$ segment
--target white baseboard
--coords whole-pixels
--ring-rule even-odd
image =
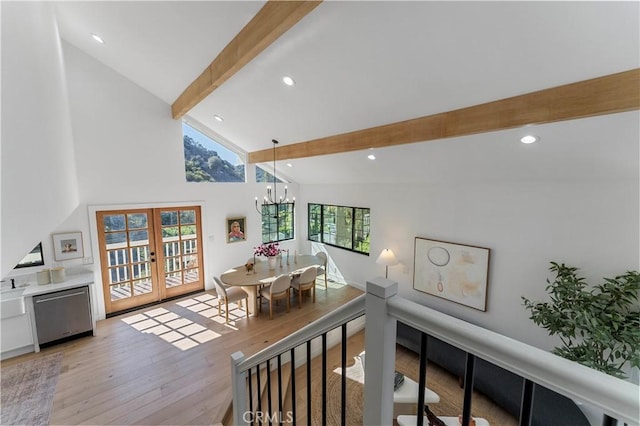
[[[0,360],[3,360],[15,357],[29,353],[34,352],[35,352],[35,350],[34,345],[28,345],[23,347],[3,352],[0,355]]]

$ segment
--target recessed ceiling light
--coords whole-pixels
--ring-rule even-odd
[[[214,118],[215,120],[219,122],[223,122],[225,120],[222,117],[216,114],[215,113]]]
[[[366,157],[370,160],[374,160],[376,159],[375,155],[371,154],[370,154]]]
[[[286,163],[287,166],[291,168],[294,166],[290,163]]]
[[[91,36],[95,41],[101,44],[105,44],[105,42],[101,37],[97,35],[92,33]]]
[[[288,76],[284,76],[282,80],[286,85],[291,86],[295,85],[295,82],[292,77]]]
[[[525,136],[520,139],[522,143],[527,144],[529,144],[537,142],[540,139],[537,137],[532,135],[529,135]]]

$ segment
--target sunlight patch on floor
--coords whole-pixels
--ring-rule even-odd
[[[246,318],[246,312],[235,303],[229,303],[229,322],[226,323],[224,311],[224,303],[221,308],[221,315],[218,314],[218,299],[210,294],[204,294],[179,303],[188,302],[180,305],[196,313],[217,323],[233,330],[238,330],[235,326],[236,321]]]
[[[224,304],[222,307],[221,315],[218,315],[218,299],[210,294],[204,294],[178,303],[181,306],[218,323],[234,330],[238,330],[234,326],[236,321],[246,317],[246,313],[235,303],[229,303],[229,323],[225,324],[224,309]]]
[[[340,283],[329,280],[327,284],[327,289],[340,289],[347,285],[346,283]],[[317,280],[317,285],[318,289],[323,290],[324,290],[324,280]]]
[[[179,306],[187,308],[187,307],[198,303],[196,300],[190,298],[182,301],[177,302],[176,304]]]
[[[323,251],[327,256],[327,275],[328,279],[327,288],[339,288],[347,284],[346,280],[342,274],[326,249],[325,245],[317,242],[311,242],[311,253],[315,255],[318,252]],[[324,274],[322,274],[321,279],[317,280],[321,282],[324,288]]]
[[[207,304],[203,303],[197,303],[187,307],[187,309],[192,310],[190,311],[197,312],[202,311],[210,308],[211,307]]]
[[[168,343],[183,351],[187,350],[220,337],[221,333],[218,333],[164,308],[155,308],[122,319],[122,321],[141,333],[152,334],[157,336]],[[217,300],[213,295],[206,294],[178,302],[178,305],[211,319],[217,323],[224,325],[225,321],[224,316],[219,316],[217,312]],[[238,330],[234,327],[226,324],[231,329]],[[245,311],[241,311],[243,316]]]
[[[171,329],[163,325],[156,325],[158,326],[148,329],[144,331],[149,334],[154,334],[159,336],[170,331],[171,331]]]
[[[191,323],[191,321],[187,319],[181,317],[177,319],[169,322],[166,325],[174,329],[178,329],[187,325]]]
[[[199,343],[194,341],[190,339],[182,339],[175,342],[173,342],[173,345],[180,349],[184,351],[192,348],[198,346]]]

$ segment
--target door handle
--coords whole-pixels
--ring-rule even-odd
[[[81,291],[81,292],[70,293],[65,295],[43,298],[35,301],[35,303],[43,303],[51,301],[80,295],[84,295],[85,293]]]

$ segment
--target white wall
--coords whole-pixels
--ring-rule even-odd
[[[610,277],[639,268],[639,187],[637,178],[630,181],[555,181],[487,183],[477,182],[451,186],[407,185],[306,185],[302,187],[301,204],[313,202],[371,208],[371,253],[369,257],[328,246],[324,247],[340,272],[347,280],[362,284],[375,275],[384,276],[384,267],[374,263],[383,248],[391,248],[402,265],[389,267],[389,278],[399,282],[399,293],[406,298],[544,349],[550,349],[556,344],[543,329],[533,324],[521,302],[521,295],[538,301],[545,297],[546,280],[550,261],[562,262],[579,268],[590,283],[599,283],[602,277]],[[491,248],[487,309],[483,312],[423,293],[413,289],[413,264],[414,240],[416,236]]]
[[[41,240],[46,243],[49,238],[49,232],[67,217],[76,207],[78,203],[73,145],[64,76],[64,67],[57,29],[51,2],[1,2],[2,18],[2,75],[2,145],[1,166],[2,184],[1,244],[0,272],[3,277]]]
[[[94,229],[89,218],[99,209],[183,203],[202,205],[207,285],[212,286],[210,277],[246,260],[260,241],[260,218],[254,208],[253,198],[264,194],[264,183],[226,184],[185,183],[181,124],[170,117],[170,106],[70,45],[63,46],[73,138],[65,130],[66,114],[64,84],[59,81],[63,64],[55,61],[57,38],[48,5],[40,3],[21,3],[19,15],[10,3],[2,2],[2,84],[2,256],[16,261],[40,240],[50,241],[49,233],[82,230],[87,257],[98,258]],[[372,208],[371,257],[327,246],[333,264],[346,279],[362,285],[371,277],[384,274],[384,268],[374,263],[382,248],[392,248],[403,265],[391,267],[389,276],[400,283],[400,294],[415,301],[546,349],[554,345],[544,331],[530,322],[519,297],[543,298],[549,264],[552,260],[578,266],[591,281],[639,267],[639,189],[637,176],[630,180],[483,182],[481,175],[477,181],[455,185],[289,185],[297,200],[297,240],[284,246],[307,252],[311,246],[306,240],[306,203],[313,202]],[[419,236],[491,248],[487,311],[481,312],[412,290],[414,237]],[[226,244],[225,217],[247,216],[247,242]],[[59,167],[75,155],[80,205],[70,210],[77,181],[69,182],[74,165]],[[37,187],[39,197],[23,199],[23,189]],[[14,182],[28,173],[25,187],[18,187]],[[248,182],[254,182],[253,167],[248,168]],[[78,266],[81,260],[66,262],[65,266]],[[637,145],[629,155],[638,158]],[[35,137],[24,138],[25,128]],[[36,205],[44,196],[45,208]],[[7,87],[6,81],[15,82],[15,88]],[[28,235],[14,230],[29,229]],[[26,147],[11,142],[19,139]],[[74,152],[68,149],[73,139]]]
[[[188,205],[202,205],[203,235],[205,250],[206,287],[213,288],[212,275],[218,275],[230,267],[242,264],[253,254],[253,247],[261,243],[261,219],[254,206],[254,196],[264,196],[266,184],[246,183],[187,183],[185,179],[181,121],[171,119],[170,106],[74,47],[65,43],[64,50],[77,161],[81,204],[78,214],[67,223],[64,227],[80,229],[92,238],[86,242],[96,262],[94,269],[99,271],[94,211],[145,206]],[[226,217],[245,216],[247,241],[226,244]],[[247,170],[247,182],[255,182],[255,169],[251,165]],[[298,241],[292,241],[281,246],[294,249]],[[298,185],[288,185],[295,196],[299,190]]]

